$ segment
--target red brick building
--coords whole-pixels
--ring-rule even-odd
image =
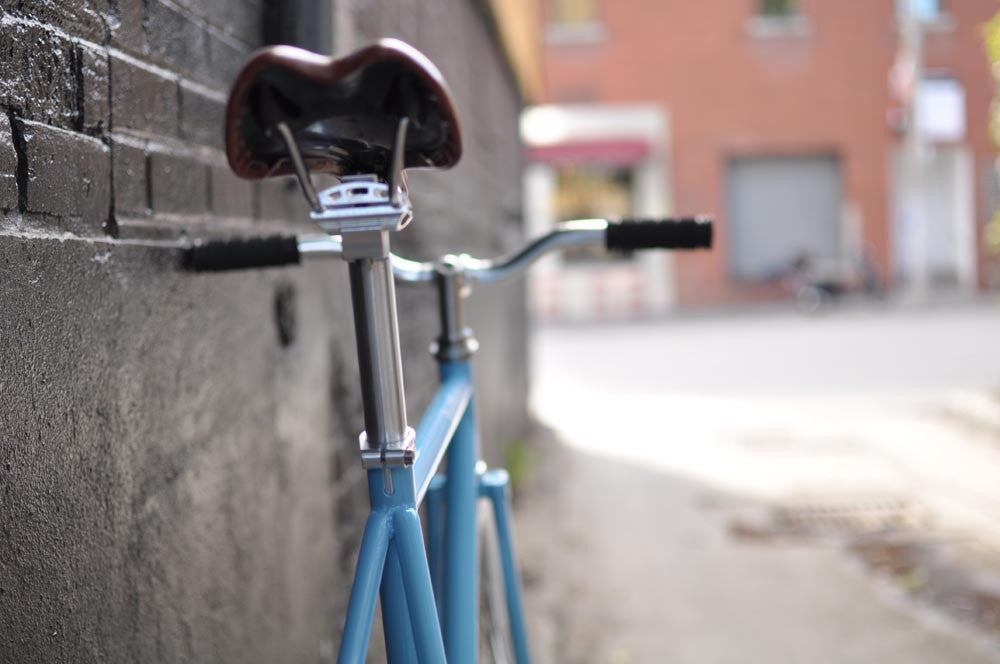
[[[662,108],[669,125],[664,186],[675,212],[711,212],[718,218],[717,249],[710,253],[677,255],[674,282],[679,304],[721,302],[773,293],[774,275],[801,249],[843,258],[853,249],[865,251],[893,283],[902,284],[923,268],[931,283],[967,289],[997,285],[997,268],[983,250],[982,228],[998,207],[994,149],[988,135],[988,112],[993,85],[982,46],[982,24],[1000,9],[997,0],[915,0],[923,17],[923,76],[918,106],[924,105],[927,148],[924,185],[916,187],[927,225],[916,234],[906,209],[900,153],[903,134],[898,126],[901,104],[891,93],[890,73],[900,51],[900,11],[893,0],[549,0],[544,7],[544,101],[549,104],[594,105],[652,104]]]

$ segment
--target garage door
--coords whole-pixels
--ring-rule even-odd
[[[729,264],[731,275],[738,279],[753,280],[770,279],[781,275],[797,257],[806,254],[816,257],[836,258],[839,254],[840,240],[841,184],[839,159],[825,156],[746,158],[730,160],[727,169],[727,197],[729,228]]]

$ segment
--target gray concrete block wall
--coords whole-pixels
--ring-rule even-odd
[[[355,444],[362,424],[346,270],[341,263],[208,276],[180,272],[177,238],[310,229],[297,189],[291,181],[246,182],[230,174],[221,151],[221,125],[227,87],[246,54],[261,43],[263,2],[230,0],[0,0],[0,579],[0,662],[327,662],[336,649],[367,498]],[[340,51],[376,36],[400,36],[427,52],[451,81],[463,118],[466,153],[461,165],[449,173],[413,173],[416,220],[399,239],[399,251],[422,258],[456,250],[489,255],[511,248],[518,237],[520,151],[515,142],[518,95],[477,2],[470,0],[338,3]],[[485,289],[472,312],[484,348],[479,363],[487,456],[499,459],[503,442],[520,434],[525,418],[525,318],[520,285]],[[410,411],[415,421],[433,392],[435,367],[425,350],[435,332],[431,294],[407,289],[399,292]],[[275,319],[279,307],[295,315],[291,338]]]

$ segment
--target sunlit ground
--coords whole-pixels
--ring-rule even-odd
[[[986,303],[911,308],[850,308],[811,318],[784,311],[688,317],[650,323],[548,327],[535,332],[533,406],[539,418],[553,427],[569,452],[559,463],[573,468],[557,470],[559,518],[571,523],[567,536],[580,539],[574,550],[598,557],[574,584],[593,592],[622,592],[624,598],[592,614],[620,626],[591,651],[604,653],[582,661],[659,661],[739,661],[735,652],[800,662],[817,648],[826,653],[814,661],[880,661],[873,652],[896,661],[994,661],[1000,651],[929,611],[886,605],[867,576],[848,573],[836,551],[789,542],[749,545],[730,534],[743,511],[776,506],[900,504],[919,516],[923,528],[996,546],[1000,536],[1000,307]],[[721,632],[701,635],[691,612],[717,612]],[[679,583],[673,574],[706,576],[695,584]],[[659,599],[651,603],[632,596],[641,590]],[[622,549],[607,539],[635,539]],[[861,645],[842,641],[849,632]],[[752,586],[754,598],[740,589]]]

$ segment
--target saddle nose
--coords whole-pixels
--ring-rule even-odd
[[[420,52],[400,40],[384,39],[341,58],[332,58],[289,46],[266,47],[252,55],[237,77],[227,103],[225,139],[227,156],[232,170],[241,177],[257,179],[294,173],[293,164],[277,127],[282,122],[290,128],[308,170],[344,176],[363,174],[387,175],[390,171],[397,128],[404,117],[408,122],[402,167],[449,168],[459,161],[462,149],[460,127],[449,89],[439,70]]]

